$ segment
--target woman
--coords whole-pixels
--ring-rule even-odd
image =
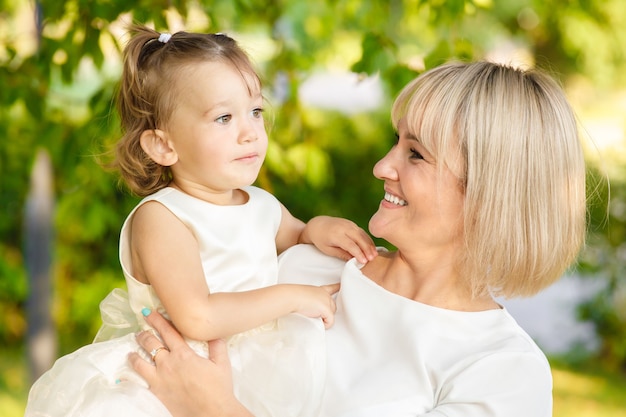
[[[552,416],[551,373],[546,357],[493,296],[531,296],[557,280],[577,256],[585,235],[585,167],[575,117],[561,89],[550,77],[533,70],[526,71],[492,63],[450,63],[425,72],[403,89],[393,106],[392,118],[399,140],[374,168],[374,176],[384,181],[384,198],[369,224],[370,233],[395,245],[396,252],[383,252],[363,267],[354,260],[342,265],[308,247],[296,247],[286,252],[281,260],[281,274],[317,284],[342,278],[334,327],[326,332],[328,367],[321,416]],[[249,415],[230,392],[228,362],[220,342],[213,342],[212,361],[201,360],[185,350],[174,330],[154,313],[147,318],[162,334],[170,352],[160,356],[154,368],[135,355],[130,360],[174,415]],[[150,351],[162,344],[147,333],[137,336],[141,345]]]

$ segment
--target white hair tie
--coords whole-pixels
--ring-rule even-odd
[[[158,39],[158,41],[164,43],[164,44],[168,42],[170,39],[172,35],[168,33],[161,33]]]

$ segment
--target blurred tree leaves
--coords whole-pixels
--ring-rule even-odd
[[[23,305],[27,292],[22,254],[22,214],[30,167],[37,148],[46,148],[52,157],[55,172],[56,214],[54,316],[60,330],[61,354],[90,341],[99,323],[97,303],[112,287],[124,285],[116,253],[121,222],[137,200],[119,187],[115,177],[97,163],[119,134],[112,102],[119,70],[119,54],[124,41],[120,22],[138,21],[168,32],[183,27],[193,31],[227,32],[239,40],[259,66],[268,99],[271,144],[259,184],[275,193],[294,214],[304,219],[322,213],[345,216],[365,227],[381,196],[381,187],[370,174],[374,163],[394,141],[388,113],[392,97],[419,72],[452,58],[467,59],[484,57],[508,45],[527,50],[536,61],[558,71],[564,83],[572,75],[581,75],[602,87],[625,85],[626,10],[621,0],[447,0],[390,0],[386,1],[336,0],[201,0],[78,0],[33,2],[0,0],[0,183],[0,313],[7,319],[0,322],[0,344],[19,343],[25,332]],[[380,77],[386,96],[378,110],[347,115],[335,110],[315,109],[300,100],[299,88],[311,75],[321,71],[352,72]],[[599,227],[607,218],[592,215],[594,236],[611,254],[619,249],[609,228],[623,227],[624,219],[611,218],[608,228]],[[591,270],[606,270],[612,259],[589,258],[582,266]],[[625,198],[617,191],[613,198]]]

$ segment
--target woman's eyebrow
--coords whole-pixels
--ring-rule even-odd
[[[415,141],[419,143],[419,141],[417,137],[413,134],[411,133],[407,133],[405,136],[407,140],[410,140]]]

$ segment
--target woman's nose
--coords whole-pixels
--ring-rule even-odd
[[[397,180],[397,172],[394,165],[393,160],[393,155],[394,147],[381,159],[374,165],[373,172],[374,176],[379,179],[384,179]]]

